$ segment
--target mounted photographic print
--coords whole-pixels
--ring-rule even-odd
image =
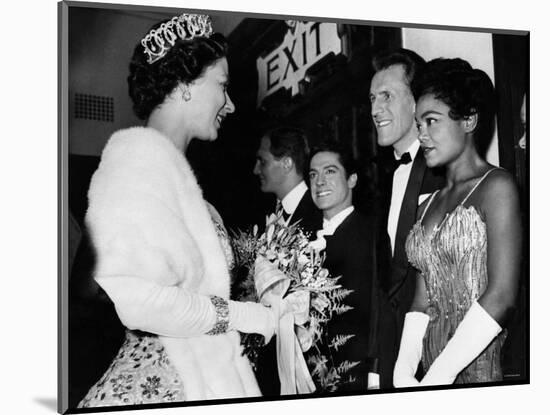
[[[529,384],[527,320],[528,292],[528,86],[529,32],[430,26],[311,17],[64,1],[59,3],[60,158],[59,413],[75,413],[405,392],[430,394],[432,389]]]

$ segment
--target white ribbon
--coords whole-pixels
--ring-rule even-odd
[[[280,316],[276,330],[276,345],[278,370],[281,386],[281,395],[311,393],[315,391],[315,386],[307,367],[299,341],[294,331],[294,325],[302,325],[309,320],[309,292],[303,291],[291,293],[284,300],[283,297],[290,285],[290,280],[281,272],[270,272],[270,267],[276,267],[264,258],[256,260],[255,284],[258,295],[262,304],[277,308]],[[290,306],[290,310],[285,309]]]
[[[316,232],[317,239],[313,240],[314,241],[309,242],[309,246],[313,249],[319,252],[326,249],[326,240],[323,236],[329,236],[333,235],[336,229],[334,226],[332,226],[325,220],[323,224],[323,228],[317,231]]]

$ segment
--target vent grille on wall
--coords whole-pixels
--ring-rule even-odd
[[[114,101],[112,97],[99,96],[95,95],[76,93],[75,96],[75,118],[100,121],[113,122],[114,120]]]

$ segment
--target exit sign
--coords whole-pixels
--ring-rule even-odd
[[[258,95],[258,105],[260,105],[263,99],[281,88],[290,89],[293,97],[299,90],[299,82],[304,79],[306,70],[325,56],[332,52],[336,55],[341,53],[342,49],[336,23],[308,22],[298,22],[292,21],[281,45],[264,57],[259,57],[256,63],[259,76]]]

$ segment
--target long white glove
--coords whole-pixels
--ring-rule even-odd
[[[161,286],[153,282],[138,277],[118,276],[97,278],[97,280],[114,302],[120,319],[129,329],[137,329],[171,337],[192,337],[204,334],[213,328],[216,321],[217,314],[209,296],[193,293],[176,286]],[[229,321],[229,329],[235,329],[245,333],[258,333],[264,335],[268,340],[273,335],[279,311],[257,303],[228,301]]]
[[[404,326],[400,344],[399,352],[393,374],[393,382],[395,387],[406,387],[419,386],[419,382],[416,380],[415,376],[422,354],[422,342],[430,318],[427,314],[419,312],[410,312],[405,315]]]
[[[478,302],[474,302],[457,328],[455,333],[439,356],[435,360],[420,383],[420,385],[439,385],[452,384],[458,374],[478,356],[502,330],[500,326],[483,308]]]
[[[267,344],[274,333],[276,325],[278,320],[279,310],[275,308],[270,308],[258,303],[229,301],[229,328],[238,330],[243,333],[257,333],[263,335]]]
[[[260,298],[260,302],[267,305],[278,306],[281,300],[289,286],[290,282],[289,278],[284,273],[278,269],[278,267],[260,254],[256,259],[254,266],[254,278],[256,290]]]
[[[254,303],[250,302],[244,303],[229,301],[229,313],[230,327],[245,333],[258,333],[264,335],[266,344],[269,342],[275,331],[282,309],[283,303],[277,298],[272,298],[271,301],[262,301],[262,303]],[[259,279],[269,284],[286,279],[283,273],[273,264],[263,257],[258,257],[255,264],[255,280]]]

